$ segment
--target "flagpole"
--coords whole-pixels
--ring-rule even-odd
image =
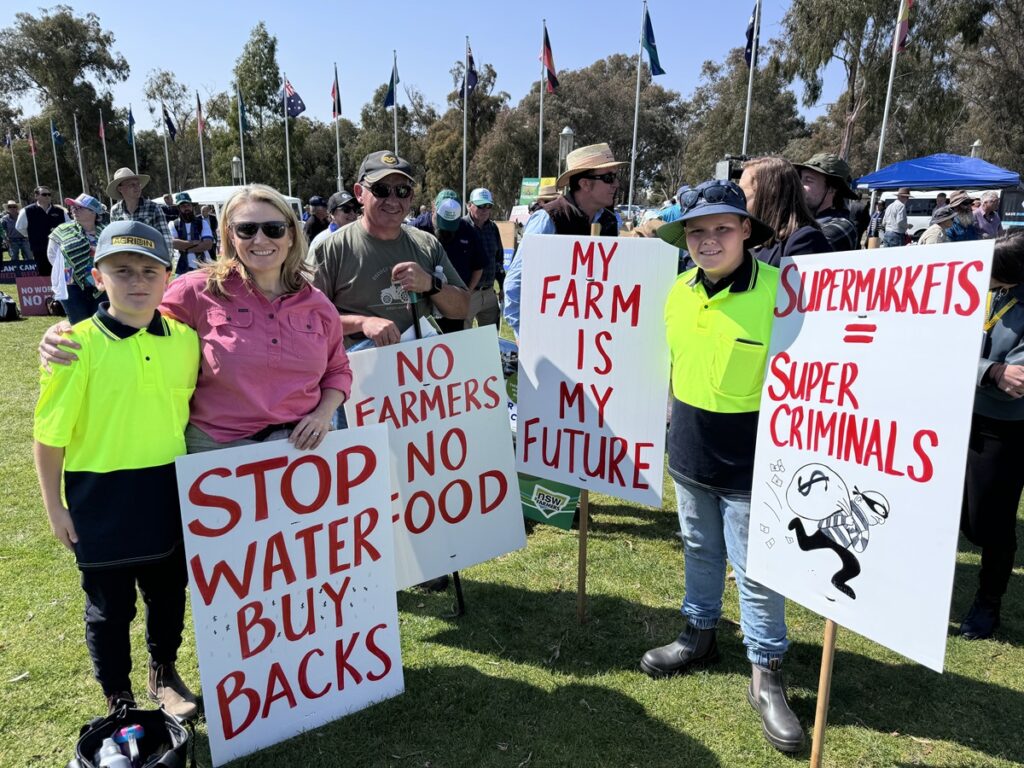
[[[77,119],[77,113],[73,113],[73,119],[75,134],[75,140],[79,171],[82,182],[82,192],[88,192],[81,152],[81,147]]]
[[[56,149],[55,134],[56,128],[55,123],[51,118],[51,142],[53,153],[55,170],[55,174],[57,181],[59,198],[60,202],[64,200],[60,176]]]
[[[755,72],[756,68],[760,26],[761,0],[757,0],[755,5],[753,39],[752,37],[751,59],[749,70],[743,135],[741,151],[741,155],[747,155],[752,99],[752,92]]]
[[[101,133],[101,141],[103,150],[106,176],[106,184],[104,188],[109,185],[110,179],[109,163],[106,143],[105,138],[105,126],[103,120],[102,108],[99,110]],[[108,197],[109,203],[113,204],[112,198]]]
[[[397,71],[397,50],[393,48],[393,70],[392,79],[394,86],[394,95],[392,107],[393,111],[394,152],[397,157],[398,154],[398,131],[397,108],[397,79],[396,75]]]
[[[468,98],[469,54],[469,39],[467,34],[463,79],[463,131],[462,166],[462,204],[466,207],[467,156],[468,116],[469,103]]]
[[[644,35],[644,28],[647,15],[647,4],[645,0],[643,4],[639,41],[635,100],[634,119],[630,160],[630,174],[628,200],[627,217],[631,217],[633,197],[637,139],[638,131],[639,109]]]
[[[207,178],[205,164],[205,159],[203,135],[203,122],[201,112],[201,102],[197,91],[197,127],[199,142],[201,165],[204,188],[207,186]]]
[[[245,156],[244,149],[244,128],[242,106],[242,101],[240,93],[240,87],[236,81],[236,97],[238,109],[238,125],[239,131],[242,179],[243,186],[246,184]]]
[[[335,85],[335,96],[336,104],[332,106],[337,108],[337,115],[334,120],[335,135],[336,141],[336,152],[337,192],[342,192],[342,182],[340,152],[340,132],[339,123],[341,116],[340,84],[338,79],[336,62],[334,63]]]
[[[17,166],[13,146],[13,139],[10,132],[8,132],[8,146],[10,151],[16,188],[16,198],[20,207],[23,201],[20,192],[20,184],[18,176]]]
[[[282,99],[284,123],[284,128],[286,148],[286,161],[288,197],[292,196],[292,182],[290,164],[290,145],[287,102],[287,78],[286,73],[282,73],[283,77],[282,90]]]
[[[171,173],[169,159],[169,153],[167,133],[168,132],[166,116],[167,114],[165,105],[161,101],[161,113],[160,120],[162,128],[165,154],[165,162],[167,175],[168,191],[172,193],[174,186],[171,177]]]
[[[132,139],[132,143],[134,166],[134,170],[136,173],[140,173],[141,169],[139,165],[137,153],[137,141],[134,132],[134,126],[132,108],[131,103],[129,106],[130,116],[129,129]]]
[[[547,37],[548,25],[548,19],[541,19],[540,23],[543,31],[540,38],[540,113],[538,117],[537,140],[537,185],[544,176],[542,170],[544,163],[544,93],[547,80],[547,64],[544,60],[544,42]]]
[[[30,126],[28,130],[30,142],[30,153],[32,160],[36,188],[40,187],[36,155],[36,146]]]
[[[886,97],[881,126],[875,171],[880,170],[882,164],[889,112],[893,90],[900,40],[899,29],[900,20],[903,14],[904,4],[908,0],[898,0],[897,25],[893,36],[892,57]],[[877,191],[872,189],[869,211],[873,211],[876,203]]]

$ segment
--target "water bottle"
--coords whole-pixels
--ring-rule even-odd
[[[131,760],[123,754],[113,738],[105,738],[97,755],[97,765],[101,768],[132,768]]]
[[[438,277],[444,285],[448,283],[447,278],[441,265],[437,265],[434,270],[434,276]],[[439,309],[434,304],[433,309],[433,316],[436,318],[440,318],[444,316]]]

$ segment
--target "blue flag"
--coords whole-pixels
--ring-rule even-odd
[[[299,95],[286,78],[284,86],[283,93],[285,99],[286,113],[288,117],[296,118],[306,110],[305,104]]]
[[[172,119],[172,118],[165,105],[161,104],[162,108],[163,119],[166,127],[168,138],[172,141],[176,139],[177,129]]]
[[[244,103],[239,90],[237,94],[239,108],[240,126],[240,130],[244,132],[249,130],[249,126]]]
[[[752,66],[753,50],[755,38],[759,36],[759,30],[755,30],[757,13],[757,6],[755,5],[748,22],[746,33],[746,42],[744,52],[744,58],[748,67]]]
[[[397,85],[400,81],[397,69],[397,62],[393,66],[393,70],[387,93],[385,97],[384,106],[386,108],[394,106],[396,102],[396,97]]]
[[[643,28],[643,33],[642,46],[647,53],[649,57],[652,76],[664,75],[666,71],[662,69],[659,60],[653,27],[649,13],[645,7],[645,14]]]
[[[134,130],[135,120],[132,111],[131,107],[129,108],[128,125],[128,144],[132,147],[134,144]]]
[[[464,92],[471,96],[478,82],[478,77],[471,48],[467,46],[467,60],[468,64],[466,73],[464,75],[462,84],[460,87],[458,100],[461,105]]]
[[[55,121],[51,118],[50,122],[51,124],[51,133],[53,141],[56,146],[62,146],[65,142],[64,137],[60,133],[55,124]]]

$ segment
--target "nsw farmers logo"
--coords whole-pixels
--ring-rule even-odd
[[[560,493],[544,488],[538,484],[534,488],[531,499],[533,504],[541,514],[548,518],[552,517],[557,514],[564,512],[570,498],[567,494]]]

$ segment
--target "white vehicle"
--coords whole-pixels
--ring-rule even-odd
[[[202,187],[185,190],[181,190],[189,195],[197,213],[203,205],[214,205],[216,217],[220,220],[222,210],[228,199],[237,191],[243,188],[242,186],[217,186],[213,187]],[[300,198],[284,195],[286,200],[300,218],[302,210]]]
[[[935,207],[935,200],[938,194],[945,192],[947,200],[955,190],[912,190],[907,204],[908,228],[907,232],[915,243],[929,226],[932,213]],[[891,189],[880,194],[880,200],[887,205],[896,198],[896,192]],[[977,199],[986,190],[966,190],[971,197]]]

